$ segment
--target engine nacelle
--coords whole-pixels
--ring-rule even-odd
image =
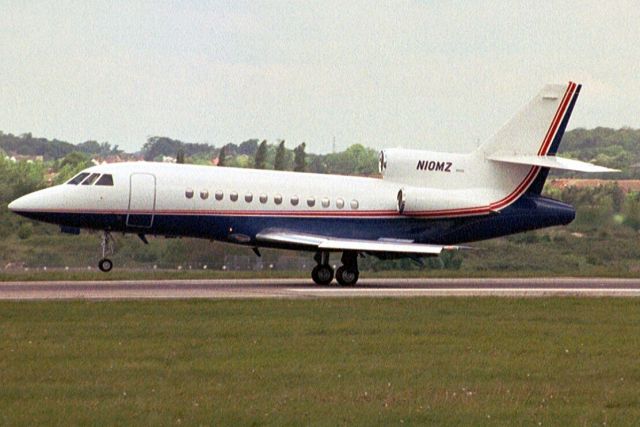
[[[454,181],[460,178],[460,172],[464,171],[467,155],[454,153],[433,152],[421,150],[397,149],[385,149],[379,153],[379,170],[385,180],[397,181],[420,186],[424,185],[438,187],[440,183]]]
[[[397,209],[400,214],[413,215],[466,208],[466,207],[473,206],[477,203],[474,199],[472,192],[468,190],[446,190],[407,186],[400,188],[397,194]]]
[[[406,215],[432,215],[445,214],[462,209],[488,206],[493,201],[504,197],[503,191],[490,185],[485,176],[478,172],[478,167],[484,163],[484,159],[479,159],[475,153],[465,154],[402,149],[384,149],[379,155],[379,167],[385,181],[397,184],[397,211]]]

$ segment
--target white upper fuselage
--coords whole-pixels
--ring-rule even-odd
[[[15,202],[11,208],[75,212],[130,213],[141,212],[228,215],[334,216],[343,217],[398,216],[398,194],[401,189],[410,195],[409,208],[402,214],[410,216],[441,217],[488,213],[492,203],[510,194],[531,168],[526,166],[514,165],[504,169],[506,186],[484,178],[491,166],[490,161],[478,158],[476,154],[416,152],[422,154],[426,161],[450,162],[451,166],[429,170],[429,164],[422,170],[415,170],[421,156],[405,160],[407,169],[403,174],[392,168],[383,179],[335,175],[149,162],[122,163],[94,166],[83,171],[90,174],[109,174],[113,176],[113,186],[64,184],[36,192]],[[146,177],[153,183],[149,188],[134,183]],[[395,150],[386,150],[394,155]]]
[[[95,166],[84,170],[89,173],[112,174],[114,186],[64,184],[36,192],[15,202],[11,209],[24,210],[28,209],[104,212],[127,212],[130,207],[130,176],[140,174],[153,176],[155,180],[155,192],[154,211],[158,213],[169,211],[240,214],[300,214],[325,216],[332,215],[366,215],[371,212],[395,214],[398,185],[371,178],[220,167],[144,162],[134,162]]]

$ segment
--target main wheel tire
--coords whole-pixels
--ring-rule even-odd
[[[359,276],[359,271],[355,269],[347,268],[342,266],[337,269],[336,274],[336,279],[341,286],[350,286],[355,285],[358,280]]]
[[[99,269],[103,272],[110,272],[113,266],[113,262],[110,259],[104,258],[99,261],[98,265]]]
[[[328,285],[333,279],[334,275],[334,271],[330,266],[326,265],[317,265],[312,271],[312,278],[315,283],[319,285]]]

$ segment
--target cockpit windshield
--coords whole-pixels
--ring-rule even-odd
[[[92,174],[82,182],[82,185],[91,185],[97,180],[100,175],[99,173],[94,173]]]
[[[67,184],[73,185],[77,185],[85,179],[85,178],[90,174],[86,172],[82,172],[67,182]]]
[[[87,186],[92,185],[109,186],[113,186],[114,184],[113,176],[110,174],[105,174],[95,173],[91,174],[87,172],[82,172],[67,182],[67,184],[74,185],[82,184]]]
[[[114,185],[113,178],[111,174],[103,174],[98,181],[94,184],[97,185],[108,186],[112,186]]]

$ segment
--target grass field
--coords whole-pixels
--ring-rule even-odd
[[[521,425],[616,425],[637,423],[640,418],[640,301],[635,299],[528,299],[460,298],[207,301],[41,302],[0,302],[0,425],[66,424],[112,425],[116,424],[339,425],[405,424],[472,425],[516,424]]]
[[[173,270],[115,269],[111,272],[107,273],[77,269],[66,271],[61,269],[44,271],[31,269],[26,271],[0,272],[0,282],[15,281],[90,281],[97,280],[101,281],[124,280],[185,280],[277,278],[300,278],[311,281],[310,271],[266,270],[254,271]],[[361,279],[372,278],[474,278],[552,277],[593,277],[636,278],[640,276],[640,272],[621,271],[612,266],[610,267],[595,267],[585,270],[573,270],[568,268],[563,271],[544,271],[521,269],[516,271],[482,270],[447,270],[443,269],[366,271],[361,272]]]

